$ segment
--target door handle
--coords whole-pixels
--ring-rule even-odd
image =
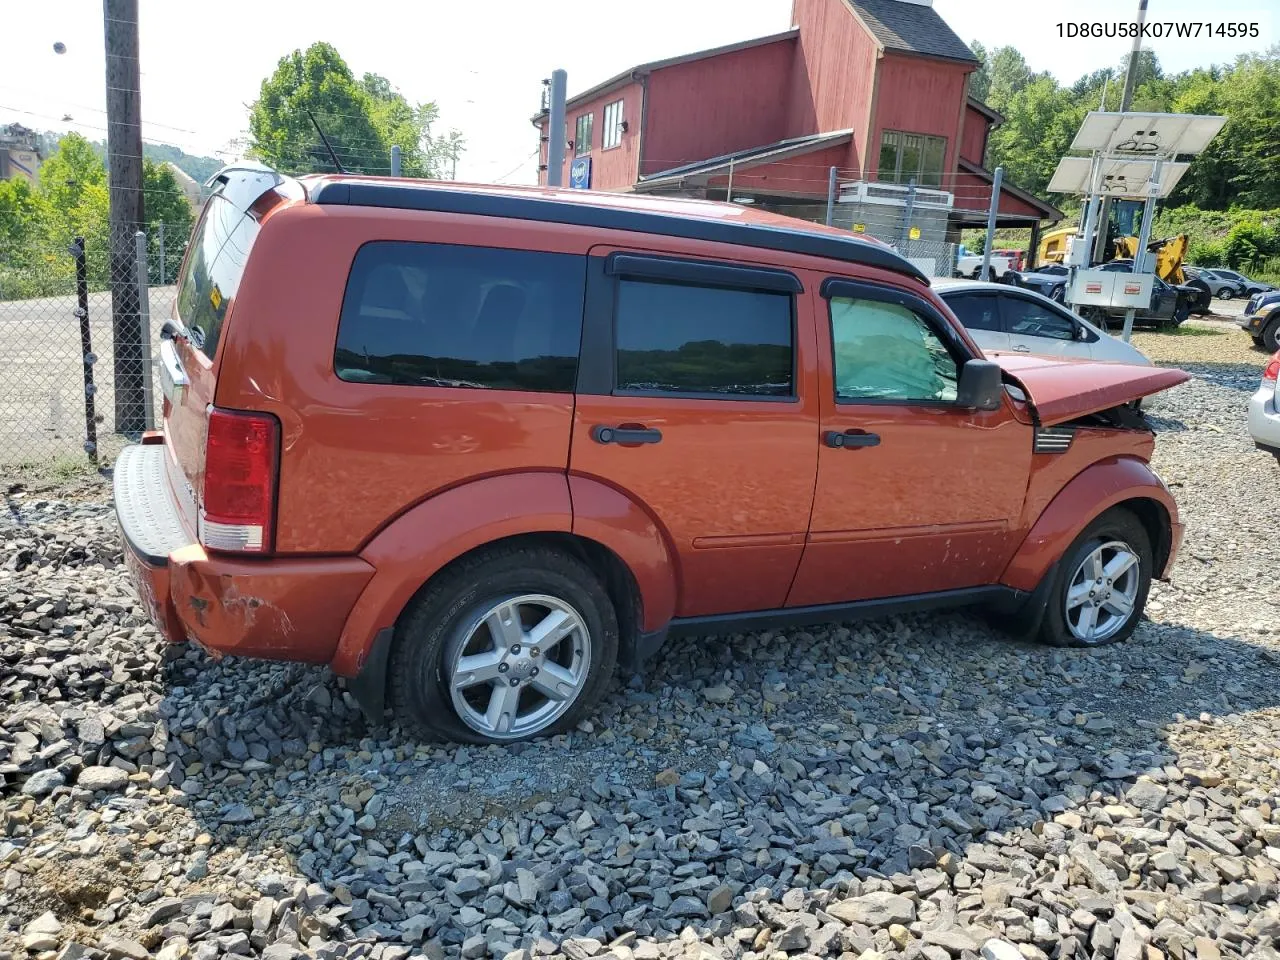
[[[1022,352],[1026,353],[1030,352],[1030,348],[1028,346],[1019,344],[1021,345],[1015,345],[1012,349],[1017,352]]]
[[[662,434],[660,430],[651,428],[613,427],[605,425],[597,425],[592,428],[591,435],[596,442],[604,444],[616,443],[621,444],[652,444],[661,442]]]
[[[880,442],[880,435],[858,430],[850,430],[845,432],[829,431],[824,434],[824,443],[828,446],[834,448],[853,448],[878,446]]]

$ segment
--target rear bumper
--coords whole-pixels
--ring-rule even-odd
[[[1277,409],[1277,394],[1275,388],[1259,387],[1251,397],[1248,406],[1248,426],[1251,437],[1259,447],[1270,452],[1280,454],[1280,409]]]
[[[169,642],[191,640],[214,653],[315,663],[329,663],[352,606],[375,570],[358,557],[312,559],[256,558],[210,554],[191,536],[165,474],[166,447],[158,444],[126,447],[116,463],[113,494],[124,545],[125,561],[148,615]]]

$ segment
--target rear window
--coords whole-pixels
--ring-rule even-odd
[[[628,392],[689,394],[717,398],[794,396],[792,294],[624,279],[619,282],[616,307],[617,389]]]
[[[586,264],[584,256],[445,244],[381,241],[364,244],[355,257],[342,306],[335,355],[335,370],[340,379],[351,382],[568,393],[574,389],[581,332]]]
[[[215,356],[225,316],[236,295],[249,253],[259,229],[259,223],[251,216],[243,214],[222,197],[215,195],[210,199],[193,235],[189,252],[178,286],[178,315],[190,333],[191,342],[211,359]]]

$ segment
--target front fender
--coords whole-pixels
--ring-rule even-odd
[[[1096,462],[1083,470],[1065,485],[1041,513],[999,579],[1002,584],[1024,591],[1033,591],[1053,565],[1087,526],[1106,510],[1128,501],[1149,501],[1159,505],[1168,519],[1167,544],[1153,543],[1158,557],[1164,558],[1157,575],[1166,576],[1175,559],[1182,529],[1175,501],[1163,483],[1144,462],[1132,457],[1110,457]]]
[[[352,677],[359,673],[379,632],[391,630],[408,601],[426,581],[448,563],[471,550],[497,540],[523,534],[571,531],[573,517],[567,477],[559,471],[502,475],[474,481],[446,491],[411,508],[378,533],[361,552],[360,557],[376,571],[364,589],[348,617],[330,665],[336,675]]]

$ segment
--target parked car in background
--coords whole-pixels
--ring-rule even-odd
[[[1250,433],[1258,448],[1272,454],[1280,461],[1280,350],[1272,356],[1264,370],[1258,390],[1251,397],[1248,408],[1248,422]]]
[[[1230,299],[1235,295],[1236,285],[1232,282],[1214,275],[1212,271],[1184,264],[1182,268],[1188,286],[1198,287],[1202,294],[1190,304],[1191,312],[1198,315],[1204,315],[1212,313],[1212,299]]]
[[[221,170],[194,232],[158,353],[163,426],[118,455],[113,494],[128,566],[144,608],[166,639],[227,654],[329,664],[376,723],[389,700],[397,719],[423,737],[503,744],[572,729],[611,685],[618,661],[635,668],[671,634],[729,632],[960,605],[985,607],[1009,617],[1017,632],[1054,645],[1090,647],[1126,639],[1139,623],[1153,577],[1167,577],[1183,536],[1176,501],[1148,464],[1156,441],[1134,402],[1189,378],[1181,371],[1149,366],[983,353],[915,266],[877,242],[736,205],[628,195],[323,175],[292,179],[256,163]]]
[[[956,277],[967,277],[977,280],[981,277],[984,255],[980,253],[972,255],[962,243],[959,248],[955,273]],[[990,277],[997,279],[1003,279],[1009,271],[1013,269],[1010,258],[1000,255],[994,250],[990,259]]]
[[[1270,351],[1280,350],[1280,290],[1267,293],[1257,294],[1250,298],[1241,316],[1237,322],[1244,330],[1250,334],[1256,345]]]
[[[1010,269],[1017,271],[1022,271],[1025,262],[1027,251],[1021,249],[1005,248],[999,248],[992,251],[997,255],[1006,258],[1010,264]]]
[[[1277,289],[1272,285],[1265,282],[1253,280],[1246,276],[1236,271],[1224,268],[1214,268],[1214,272],[1220,276],[1237,281],[1241,287],[1240,296],[1251,297],[1257,294],[1271,292]]]
[[[1014,288],[1007,285],[955,279],[934,279],[931,285],[985,352],[1014,352],[1048,356],[1071,357],[1145,365],[1151,361],[1135,347],[1110,335],[1052,300],[1031,290]]]
[[[1245,286],[1242,281],[1224,276],[1216,269],[1184,265],[1182,270],[1189,276],[1195,276],[1201,278],[1208,285],[1213,296],[1218,299],[1232,299],[1244,295]]]
[[[1064,302],[1066,285],[1069,275],[1068,268],[1060,264],[1045,264],[1031,271],[1012,271],[1006,278],[1007,283],[1035,291],[1059,303]]]
[[[1175,327],[1183,323],[1190,314],[1191,304],[1204,292],[1194,286],[1169,284],[1158,276],[1153,275],[1153,286],[1149,308],[1136,310],[1134,324],[1150,325],[1158,328]],[[1100,326],[1108,326],[1112,321],[1123,320],[1126,311],[1122,308],[1087,307],[1082,312]],[[1098,269],[1111,272],[1133,273],[1133,260],[1119,259],[1100,265]]]

